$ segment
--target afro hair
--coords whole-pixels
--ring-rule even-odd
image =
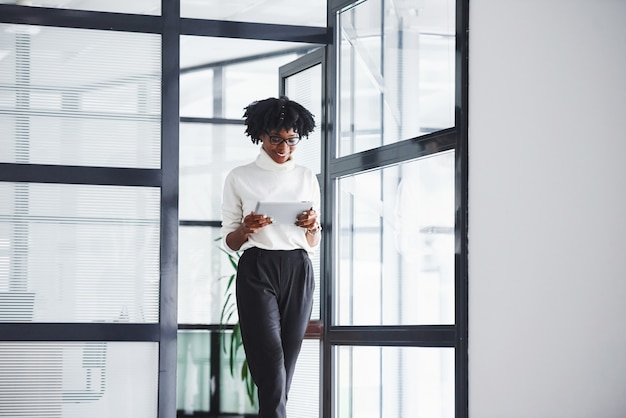
[[[287,131],[291,129],[301,137],[307,137],[314,130],[315,126],[314,116],[308,110],[298,103],[285,96],[277,98],[269,98],[251,103],[245,109],[244,115],[246,128],[245,134],[250,137],[252,142],[256,144],[262,141],[261,136],[273,131],[279,131],[283,129]]]

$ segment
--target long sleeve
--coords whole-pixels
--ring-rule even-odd
[[[224,185],[222,207],[222,223],[221,236],[225,240],[226,236],[240,225],[244,216],[254,210],[258,201],[298,201],[311,200],[316,211],[320,214],[320,188],[316,177],[308,168],[295,165],[292,161],[290,165],[280,164],[274,164],[263,150],[255,162],[235,168],[227,175]],[[287,250],[301,248],[313,253],[314,249],[310,247],[306,239],[303,228],[298,227],[293,224],[272,224],[251,235],[239,250],[244,250],[253,246],[265,249],[276,250]]]

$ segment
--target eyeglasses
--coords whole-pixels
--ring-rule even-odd
[[[287,145],[292,146],[294,146],[298,144],[301,138],[299,136],[297,137],[293,137],[287,138],[285,139],[279,136],[275,136],[269,135],[269,140],[272,145],[279,145],[283,143],[284,141]]]

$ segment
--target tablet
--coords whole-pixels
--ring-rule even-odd
[[[312,201],[270,202],[265,201],[263,202],[258,202],[254,212],[257,214],[262,214],[273,219],[273,223],[290,224],[294,224],[296,221],[298,216],[303,212],[312,208]]]

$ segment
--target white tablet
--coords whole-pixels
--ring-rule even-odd
[[[312,208],[312,201],[270,202],[264,201],[262,202],[258,202],[254,212],[257,214],[261,214],[273,218],[273,223],[290,224],[294,224],[296,221],[298,216],[303,212]]]

